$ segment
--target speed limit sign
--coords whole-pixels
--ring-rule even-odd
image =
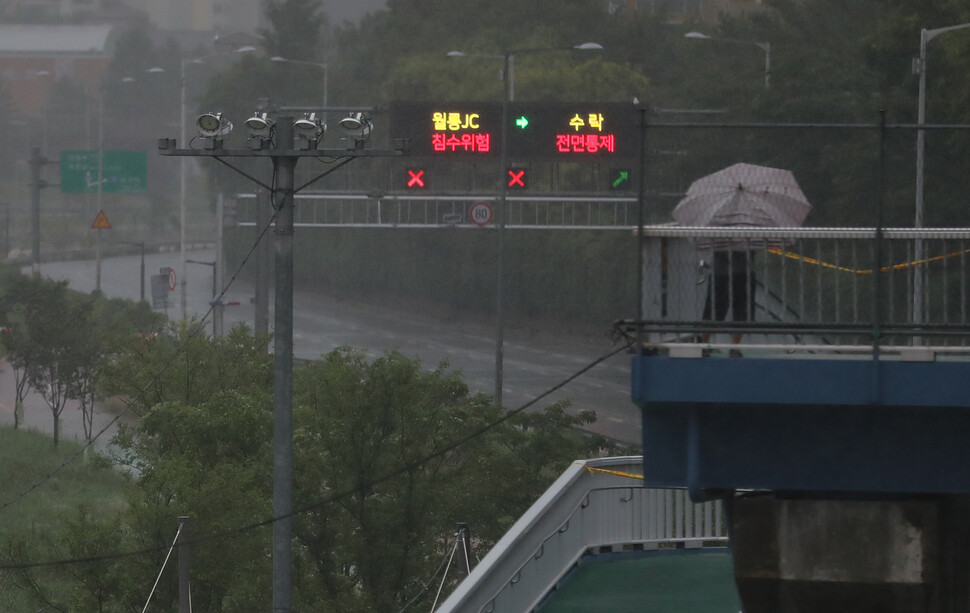
[[[492,207],[486,202],[477,202],[470,208],[470,218],[476,225],[483,226],[489,224],[492,220],[493,214]]]
[[[176,273],[174,268],[168,268],[168,285],[170,291],[174,291],[176,287]]]

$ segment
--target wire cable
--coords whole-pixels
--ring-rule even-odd
[[[161,568],[144,606],[141,613],[145,613],[148,607],[156,589],[174,548],[178,541],[183,527],[180,524],[175,537],[166,555]]]
[[[447,567],[442,575],[442,578],[430,611],[433,613],[436,607],[441,594],[441,592],[447,579],[447,575],[456,552],[457,552],[459,544],[457,539],[448,559]]]
[[[43,485],[83,454],[102,436],[129,412],[138,400],[143,396],[176,361],[186,351],[187,343],[182,343],[178,348],[169,361],[162,365],[151,378],[137,393],[134,397],[127,401],[125,408],[116,415],[90,439],[83,444],[75,453],[67,458],[58,466],[46,474],[38,481],[17,495],[0,505],[0,512],[2,512]],[[216,299],[212,303],[195,328],[187,335],[186,340],[191,340],[204,331],[205,324],[217,304],[220,303],[256,250],[260,242],[268,231],[275,223],[277,213],[274,207],[274,212],[267,225],[260,233],[247,253]]]
[[[450,565],[450,561],[454,554],[454,547],[451,552],[446,551],[441,562],[433,574],[429,578],[422,587],[397,613],[403,613],[418,601],[427,591],[431,584],[446,565]],[[457,540],[455,545],[457,548]]]
[[[519,407],[508,412],[494,421],[481,427],[443,447],[425,456],[347,490],[337,492],[283,515],[275,516],[263,520],[195,538],[188,542],[192,545],[238,536],[252,530],[272,525],[277,521],[303,514],[344,499],[402,475],[444,455],[481,436],[516,416],[546,397],[554,393],[601,363],[622,352],[628,351],[631,345],[628,343],[605,353],[560,382],[544,391]],[[22,570],[34,568],[63,566],[80,563],[89,563],[114,560],[159,552],[163,547],[149,547],[141,549],[89,557],[16,564],[0,564],[0,570]]]

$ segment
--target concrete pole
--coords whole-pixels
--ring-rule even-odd
[[[30,184],[31,192],[31,220],[32,242],[32,274],[39,277],[40,271],[40,190],[42,186],[40,175],[40,169],[44,161],[40,154],[40,150],[35,147],[31,151],[30,166],[31,180]]]
[[[279,208],[276,221],[276,272],[274,354],[274,429],[273,512],[275,520],[273,526],[273,613],[291,613],[291,597],[292,467],[293,301],[294,172],[298,157],[272,157],[276,172],[275,190]],[[277,148],[287,150],[294,148],[293,117],[282,117],[277,120]]]
[[[504,292],[505,278],[505,229],[506,224],[508,180],[507,173],[508,158],[507,151],[507,128],[511,85],[510,72],[511,55],[507,52],[504,56],[503,77],[503,93],[500,136],[501,140],[500,163],[500,195],[496,212],[498,242],[496,290],[495,375],[494,402],[500,408],[503,404],[504,352],[504,333],[506,313]]]
[[[270,235],[266,234],[262,236],[257,246],[256,257],[256,277],[254,303],[255,307],[254,324],[254,332],[258,335],[269,334],[269,286],[271,258],[270,250],[271,246]],[[269,191],[259,186],[256,191],[256,220],[257,236],[268,226],[272,217],[271,212],[272,204]]]
[[[923,129],[917,129],[916,183],[915,210],[914,228],[920,228],[924,227],[924,161],[925,133]],[[914,249],[914,258],[916,262],[914,269],[914,282],[912,312],[913,323],[923,323],[923,316],[922,312],[924,283],[923,278],[923,243],[922,239],[916,239]],[[921,30],[920,53],[918,68],[919,72],[918,107],[917,125],[921,127],[925,122],[926,69],[926,52],[928,40],[928,32],[925,28]]]
[[[187,270],[186,237],[186,200],[187,160],[184,156],[179,159],[180,166],[179,171],[179,210],[181,279],[180,283],[181,287],[181,319],[185,320],[187,316]],[[186,109],[186,85],[185,81],[186,65],[186,60],[182,58],[180,77],[180,130],[179,145],[187,148]]]
[[[141,241],[140,246],[140,255],[141,253],[140,262],[140,301],[145,301],[145,277],[146,279],[145,271],[145,243]]]
[[[214,297],[218,299],[223,287],[223,246],[224,224],[224,197],[221,192],[217,194],[216,211],[216,220],[217,224],[216,233],[216,250],[214,260],[213,278],[214,290]],[[217,338],[223,336],[224,332],[223,321],[224,323],[224,312],[225,306],[221,300],[214,305],[213,312],[214,334]]]
[[[98,160],[97,193],[96,207],[100,213],[102,209],[103,177],[103,95],[99,101],[98,151]],[[97,231],[96,277],[95,289],[100,292],[101,288],[102,254],[101,248],[102,232],[100,228]]]
[[[191,613],[190,571],[191,559],[191,547],[188,536],[189,520],[189,516],[179,516],[178,559],[178,588],[179,613]]]

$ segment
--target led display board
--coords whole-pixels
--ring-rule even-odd
[[[613,158],[632,158],[638,155],[638,119],[636,109],[632,104],[616,103],[550,103],[514,102],[509,104],[506,129],[509,159],[580,160],[605,160]],[[446,158],[467,159],[500,156],[502,133],[502,105],[498,102],[454,102],[446,103],[396,102],[391,105],[390,125],[393,137],[410,140],[409,155]]]
[[[409,155],[435,157],[476,158],[496,156],[500,155],[500,143],[501,105],[497,103],[424,103],[400,102],[392,104],[390,111],[390,125],[393,138],[404,138],[410,141]]]

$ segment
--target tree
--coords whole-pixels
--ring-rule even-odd
[[[23,302],[23,328],[25,333],[15,337],[21,341],[14,349],[25,365],[25,374],[31,388],[41,395],[50,408],[53,422],[53,441],[56,448],[60,438],[60,417],[70,396],[71,386],[83,364],[98,358],[90,353],[93,346],[88,337],[91,333],[91,303],[88,298],[70,294],[66,282],[56,282],[26,276],[18,294]]]
[[[438,566],[458,521],[471,523],[479,549],[486,550],[572,459],[598,453],[603,441],[574,434],[570,428],[593,420],[592,414],[570,415],[563,404],[507,421],[486,395],[471,395],[459,374],[442,365],[428,372],[416,361],[393,351],[371,360],[358,350],[342,348],[297,371],[294,386],[294,509],[294,606],[303,610],[375,611],[396,610],[417,595]],[[146,388],[144,379],[161,363],[169,366],[138,400],[144,413],[136,426],[123,426],[115,442],[120,453],[116,461],[135,470],[125,507],[117,517],[103,517],[124,539],[114,544],[120,550],[159,546],[158,556],[140,556],[116,567],[106,563],[98,568],[98,580],[84,583],[65,574],[58,576],[88,594],[75,602],[92,603],[72,611],[97,611],[94,604],[105,585],[115,586],[116,603],[134,603],[154,577],[163,551],[170,545],[177,515],[191,515],[194,537],[203,539],[193,547],[193,603],[206,611],[257,610],[269,607],[270,533],[267,527],[244,529],[270,517],[272,492],[272,358],[264,352],[265,340],[252,337],[245,328],[236,328],[223,338],[161,334],[155,341],[129,347],[111,378],[113,392]],[[161,582],[154,600],[161,607],[174,606],[177,591],[172,578]],[[92,548],[72,539],[74,551]],[[89,530],[96,535],[104,532],[96,521]]]
[[[86,437],[91,438],[97,380],[104,362],[136,339],[136,330],[150,332],[157,319],[146,303],[136,304],[129,301],[106,300],[98,294],[86,295],[67,289],[67,283],[18,274],[0,277],[0,321],[3,332],[0,336],[15,374],[16,400],[15,421],[18,427],[23,415],[23,401],[28,389],[33,389],[43,397],[52,412],[55,447],[60,439],[60,419],[69,399],[79,400]]]

